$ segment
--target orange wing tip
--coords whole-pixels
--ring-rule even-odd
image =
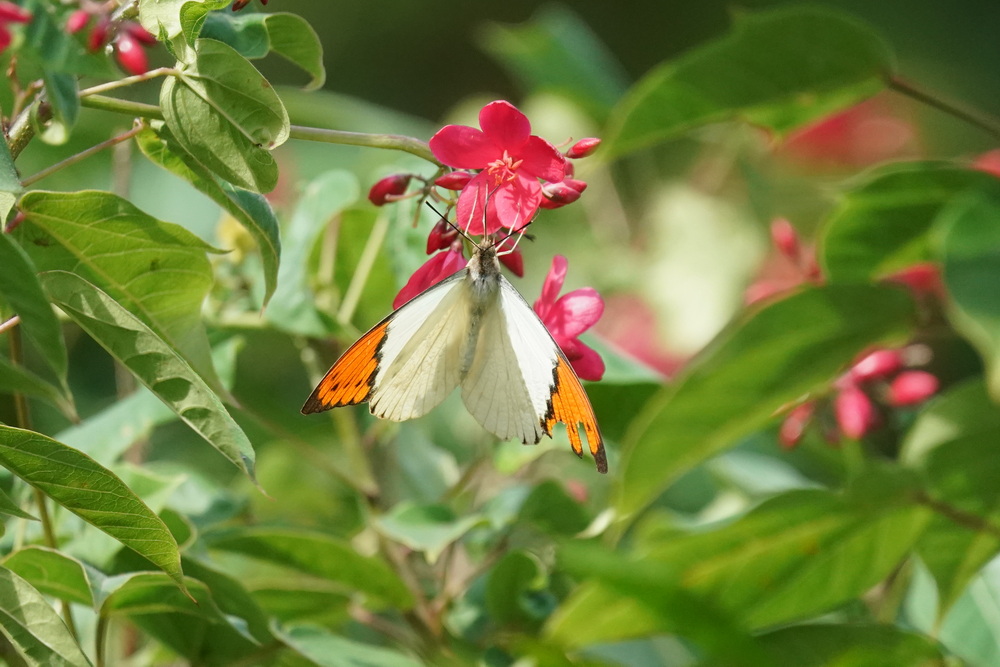
[[[314,390],[301,409],[302,414],[309,414],[323,411],[336,407],[356,404],[368,400],[373,390],[374,379],[377,372],[388,321],[386,321],[372,329],[347,350],[327,373]]]
[[[572,449],[579,457],[583,457],[583,443],[578,424],[583,425],[590,451],[594,458],[599,473],[608,473],[607,461],[601,434],[588,398],[579,380],[569,364],[561,357],[553,372],[553,387],[549,405],[544,424],[545,429],[548,434],[557,421],[565,424]]]

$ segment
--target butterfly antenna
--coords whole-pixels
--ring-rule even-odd
[[[525,231],[529,225],[534,221],[530,220],[520,227],[512,231],[495,243],[495,247],[499,247],[512,236],[517,235],[516,239],[511,247],[497,252],[498,255],[505,255],[513,253],[516,249],[521,239],[525,237]],[[532,238],[529,234],[528,239]]]
[[[425,204],[445,222],[454,229],[467,240],[474,245],[477,245],[475,241],[462,229],[457,225],[448,219],[446,216],[436,209],[434,205],[429,201],[425,201]]]

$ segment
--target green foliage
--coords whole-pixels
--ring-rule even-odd
[[[293,13],[231,12],[229,0],[143,0],[121,4],[122,15],[90,16],[84,31],[65,28],[78,3],[23,0],[30,22],[12,22],[0,144],[0,652],[12,665],[228,664],[412,667],[417,665],[929,665],[965,662],[976,667],[1000,660],[1000,459],[994,454],[1000,436],[1000,179],[968,166],[967,154],[992,146],[922,114],[877,117],[875,140],[900,122],[937,148],[845,158],[837,150],[861,134],[865,150],[878,148],[865,130],[886,88],[951,115],[966,131],[1000,131],[987,115],[960,109],[901,79],[890,44],[857,18],[821,7],[792,6],[737,15],[730,29],[656,65],[633,86],[621,55],[569,6],[550,6],[524,24],[482,26],[483,46],[524,90],[534,131],[560,145],[568,137],[602,136],[604,160],[574,160],[574,176],[590,184],[583,203],[540,213],[522,243],[527,276],[518,286],[530,304],[556,252],[568,256],[567,290],[593,281],[606,299],[605,324],[596,340],[585,337],[607,365],[603,381],[587,384],[609,454],[609,475],[575,459],[562,432],[536,447],[493,442],[453,396],[421,420],[399,425],[376,420],[363,407],[302,416],[300,406],[321,373],[389,304],[425,257],[425,239],[436,218],[423,204],[441,168],[423,142],[436,126],[341,95],[315,92],[325,83],[323,26]],[[940,384],[932,400],[899,400],[896,371],[866,381],[851,366],[874,347],[898,350],[903,372],[926,371]],[[789,215],[802,238],[777,238],[762,283],[773,289],[747,307],[740,299],[772,214]],[[162,64],[143,76],[122,77],[114,63],[125,30],[148,29],[160,43],[150,53]],[[387,174],[411,174],[408,196],[376,210],[363,189]],[[846,438],[841,397],[858,388],[873,411],[859,439]],[[457,81],[452,118],[471,123],[480,83]],[[107,48],[88,48],[94,24],[112,18]],[[829,162],[817,166],[794,152],[817,141]],[[804,433],[788,434],[789,414],[813,410]],[[398,62],[404,47],[375,38],[371,48]],[[284,66],[305,90],[275,87]],[[453,218],[451,194],[434,189],[442,213]],[[681,345],[677,332],[689,324],[701,337]],[[637,45],[663,61],[664,45]]]

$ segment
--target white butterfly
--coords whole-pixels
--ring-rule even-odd
[[[581,423],[599,472],[607,473],[607,461],[602,438],[591,404],[572,367],[534,311],[501,273],[495,243],[490,239],[479,245],[465,268],[434,285],[401,306],[352,345],[330,369],[303,406],[302,413],[307,414],[368,401],[372,415],[394,421],[410,420],[428,413],[459,385],[466,408],[484,428],[504,440],[517,438],[526,444],[535,444],[559,422],[565,423],[573,451],[583,457],[583,445],[579,429]]]

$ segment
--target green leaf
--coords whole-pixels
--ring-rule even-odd
[[[206,333],[201,318],[202,305],[214,279],[206,253],[217,251],[180,226],[160,221],[144,213],[125,200],[109,193],[94,191],[63,193],[36,191],[25,194],[20,206],[28,219],[17,228],[16,235],[41,271],[61,270],[77,273],[110,295],[179,353],[214,387],[221,386],[213,367]]]
[[[960,511],[967,520],[958,523],[952,517],[939,512],[918,545],[918,553],[937,583],[939,616],[943,617],[965,591],[970,581],[1000,550],[1000,537],[992,526],[1000,525],[1000,462],[994,454],[997,440],[1000,436],[1000,408],[990,400],[981,381],[971,381],[952,388],[935,399],[919,416],[909,431],[901,452],[901,460],[924,473],[931,502],[952,512]],[[967,519],[978,519],[982,525],[978,526]]]
[[[166,123],[182,147],[196,159],[219,176],[237,186],[256,192],[268,192],[276,186],[278,174],[277,165],[269,151],[285,142],[289,133],[289,120],[283,104],[271,86],[249,62],[228,45],[214,40],[200,39],[195,45],[196,59],[179,76],[168,78],[161,87],[160,102]]]
[[[322,173],[308,184],[285,231],[277,290],[270,306],[265,314],[269,322],[284,331],[317,337],[329,336],[331,326],[317,310],[315,295],[311,286],[312,273],[309,259],[318,240],[336,216],[356,201],[360,193],[356,176],[340,169]]]
[[[76,76],[70,74],[47,72],[44,77],[45,100],[51,113],[51,118],[46,122],[42,123],[38,117],[39,105],[32,108],[32,119],[36,126],[36,131],[40,139],[48,144],[61,145],[68,141],[79,115],[80,107],[78,84]]]
[[[277,286],[281,246],[278,229],[278,222],[270,205],[263,196],[217,181],[213,174],[179,146],[167,128],[161,127],[154,130],[145,130],[136,136],[137,145],[150,160],[191,183],[197,189],[208,196],[244,226],[255,240],[261,255],[264,270],[265,290],[263,305],[267,305]]]
[[[230,531],[204,535],[204,541],[212,549],[244,554],[253,558],[273,563],[341,584],[348,590],[365,592],[387,604],[404,610],[413,604],[411,594],[398,576],[380,559],[360,555],[349,543],[323,534],[289,530],[257,528]]]
[[[43,665],[55,667],[83,667],[91,664],[59,616],[42,595],[23,579],[5,568],[0,568],[0,608],[3,612],[0,616],[0,632],[6,637],[12,650],[27,666]]]
[[[546,579],[539,563],[533,555],[524,551],[510,551],[504,555],[489,573],[486,583],[485,600],[486,607],[493,619],[498,623],[527,629],[536,628],[549,613],[548,605],[540,604],[536,596],[545,589]]]
[[[530,494],[521,506],[519,519],[534,524],[547,532],[569,536],[582,531],[590,522],[590,517],[582,504],[569,496],[563,485],[553,480],[546,480],[533,488]]]
[[[458,517],[448,507],[440,505],[413,505],[407,502],[398,503],[389,513],[377,518],[375,526],[382,534],[415,550],[423,552],[429,562],[434,563],[445,549],[475,526],[489,523],[485,516],[477,514],[469,514]]]
[[[485,32],[483,45],[520,81],[523,90],[539,92],[544,91],[560,94],[575,102],[595,119],[604,120],[614,105],[624,95],[628,83],[626,75],[615,57],[580,17],[565,5],[544,6],[527,22],[510,26],[498,23],[490,24]]]
[[[859,187],[849,192],[828,219],[821,243],[820,254],[825,273],[832,282],[868,282],[920,262],[936,259],[929,233],[936,219],[946,205],[965,193],[978,190],[1000,192],[1000,185],[995,177],[983,172],[937,163],[913,163],[904,165],[892,165],[877,170]]]
[[[870,28],[850,16],[815,7],[789,7],[738,16],[731,34],[694,50],[674,61],[662,64],[644,77],[617,106],[611,122],[605,150],[614,157],[659,142],[701,124],[740,118],[784,132],[862,100],[880,90],[893,67],[892,56],[882,39]]]
[[[633,558],[622,558],[618,568],[647,567],[674,579],[685,591],[727,614],[743,628],[758,629],[806,619],[860,596],[891,573],[911,550],[930,520],[930,510],[912,501],[913,483],[897,473],[880,473],[864,478],[844,496],[820,490],[797,490],[774,497],[735,522],[712,530],[664,536],[643,547]],[[606,618],[599,628],[589,627],[588,635],[577,640],[591,643],[658,634],[668,629],[646,612],[656,591],[634,591],[627,595],[588,583],[568,601],[551,626],[551,632],[568,640],[587,618]]]
[[[183,577],[184,589],[179,588],[173,579],[157,572],[133,572],[104,579],[94,600],[101,616],[107,617],[116,615],[133,616],[156,613],[171,612],[200,616],[222,623],[228,622],[213,600],[210,592],[203,583],[190,577]],[[183,594],[181,590],[190,592],[190,596]]]
[[[313,664],[322,667],[421,667],[422,663],[415,659],[397,651],[348,639],[321,628],[309,626],[294,626],[282,630],[277,634],[284,643]]]
[[[38,520],[37,518],[21,509],[21,507],[16,503],[4,492],[0,490],[0,514],[16,517],[29,520]]]
[[[701,653],[727,666],[762,666],[774,664],[753,638],[734,619],[708,601],[684,589],[674,572],[658,563],[645,560],[633,560],[592,543],[575,542],[562,544],[559,553],[559,564],[576,577],[591,581],[587,590],[606,590],[613,601],[624,599],[631,602],[631,629],[641,627],[645,621],[650,625],[650,634],[677,634],[693,642]],[[545,631],[545,636],[570,650],[617,638],[606,631],[610,614],[612,627],[616,626],[614,606],[588,606],[585,597],[581,607],[579,590],[550,619]]]
[[[0,425],[0,464],[87,522],[116,539],[160,568],[183,588],[183,581],[177,544],[166,526],[119,478],[87,456],[63,444],[37,433]]]
[[[94,585],[91,580],[95,572],[78,560],[55,550],[39,546],[29,546],[13,552],[5,557],[2,562],[3,566],[23,578],[42,593],[57,598],[88,606],[94,606]],[[177,585],[171,584],[175,589]]]
[[[945,664],[940,650],[930,638],[889,625],[829,624],[801,625],[785,628],[760,636],[759,640],[775,659],[775,664],[802,667],[858,667],[882,665],[907,666]]]
[[[6,140],[0,142],[0,225],[3,224],[23,190],[18,172],[14,164],[13,158]]]
[[[0,355],[0,392],[15,393],[20,393],[45,399],[58,408],[63,414],[72,419],[76,415],[74,405],[68,400],[73,397],[61,389],[21,366],[12,364],[6,357]]]
[[[65,386],[68,365],[66,348],[59,322],[39,283],[36,270],[27,254],[6,234],[0,234],[0,264],[4,269],[4,276],[0,283],[0,295],[20,318],[23,333],[34,345]]]
[[[274,13],[214,13],[208,16],[200,35],[226,43],[248,59],[260,59],[273,52],[282,56],[308,73],[312,77],[305,90],[315,90],[321,88],[326,76],[323,60],[322,44],[316,32],[306,19],[296,14],[278,12]]]
[[[970,341],[983,358],[986,367],[987,387],[994,401],[1000,402],[1000,294],[994,287],[1000,279],[1000,182],[996,186],[991,196],[980,195],[970,196],[952,206],[942,215],[939,247],[943,265],[943,280],[950,299],[947,310],[949,319],[958,331]]]
[[[53,301],[111,354],[129,369],[137,379],[155,394],[196,432],[253,480],[254,453],[248,438],[226,410],[221,401],[189,364],[143,323],[106,294],[80,277],[66,272],[54,271],[43,275],[43,284]]]
[[[219,609],[225,614],[243,619],[247,624],[247,630],[251,636],[261,643],[273,638],[269,625],[269,618],[241,581],[198,559],[183,557],[182,562],[185,572],[208,587]]]
[[[782,406],[824,386],[864,348],[885,341],[905,338],[912,318],[912,303],[903,291],[890,288],[856,285],[842,285],[809,289],[751,311],[723,332],[688,369],[684,376],[652,398],[634,422],[623,445],[622,471],[616,501],[620,517],[625,520],[654,500],[674,480],[708,458],[734,445],[745,435],[765,425]]]
[[[193,44],[202,33],[205,25],[212,17],[221,16],[216,10],[224,9],[229,4],[229,0],[200,0],[196,2],[185,2],[180,5],[179,20],[184,38],[187,43]],[[210,37],[212,35],[204,35]]]
[[[117,400],[105,409],[58,433],[56,439],[87,454],[106,465],[113,463],[134,444],[147,439],[156,426],[175,420],[178,416],[161,399],[144,387],[139,387],[136,391],[121,399]]]

